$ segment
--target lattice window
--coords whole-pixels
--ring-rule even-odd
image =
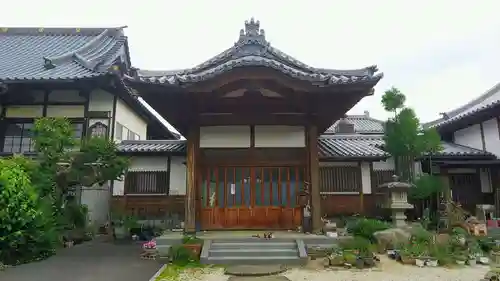
[[[320,183],[320,192],[359,192],[362,190],[361,171],[360,167],[320,167],[319,171]]]

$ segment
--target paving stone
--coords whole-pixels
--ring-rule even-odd
[[[233,266],[226,267],[225,274],[237,276],[264,276],[275,275],[286,271],[286,267],[282,265],[237,265]],[[274,281],[274,279],[269,279],[269,281]],[[277,281],[280,279],[275,279]],[[239,280],[242,281],[244,280]],[[254,280],[257,281],[259,280]]]
[[[230,281],[290,281],[287,277],[283,276],[263,276],[257,277],[253,276],[232,276],[227,280]]]

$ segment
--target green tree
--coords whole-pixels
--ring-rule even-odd
[[[43,258],[54,253],[54,248],[58,240],[58,236],[52,220],[50,216],[50,203],[40,198],[38,191],[34,186],[29,176],[29,172],[24,169],[30,164],[30,160],[23,157],[15,157],[10,159],[0,159],[0,254],[0,263],[13,265]]]
[[[423,129],[418,118],[415,113],[414,110],[405,106],[406,96],[398,89],[394,87],[385,92],[382,98],[382,104],[385,110],[391,112],[395,115],[387,120],[384,138],[385,144],[385,149],[394,159],[396,174],[405,180],[413,182],[414,178],[414,163],[416,159],[429,153],[436,153],[442,150],[439,133],[434,129]]]
[[[76,146],[71,124],[67,119],[61,118],[43,118],[36,120],[34,128],[35,140],[35,148],[38,153],[39,164],[44,176],[51,174],[51,185],[44,188],[60,196],[65,193],[69,188],[83,186],[91,186],[97,184],[101,185],[109,181],[122,179],[129,162],[126,157],[118,156],[116,144],[111,140],[105,138],[95,137],[83,140],[80,146]]]

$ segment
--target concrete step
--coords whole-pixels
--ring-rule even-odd
[[[218,239],[210,239],[215,243],[227,243],[231,242],[248,243],[266,243],[285,242],[294,242],[295,240],[296,239],[288,238],[275,238],[269,239],[250,237],[228,237],[230,238]]]
[[[261,256],[259,257],[209,257],[205,260],[201,259],[201,263],[205,264],[228,265],[233,264],[256,265],[269,264],[292,265],[301,265],[306,263],[307,261],[306,259],[302,259],[297,256],[295,257],[271,256]]]
[[[209,249],[209,257],[263,257],[267,256],[282,257],[298,257],[298,251],[295,247],[295,249],[256,249],[245,248],[241,249]]]
[[[211,249],[277,249],[275,248],[282,249],[296,249],[297,246],[295,242],[267,242],[263,243],[259,242],[222,242],[224,243],[218,242],[219,243],[212,242]]]

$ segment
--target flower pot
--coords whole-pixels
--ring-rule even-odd
[[[201,253],[202,245],[200,244],[185,244],[182,246],[190,251],[191,251],[194,257],[199,258],[199,257]]]
[[[114,235],[116,239],[124,239],[128,238],[129,235],[128,230],[126,227],[122,226],[115,226],[114,229]]]
[[[472,266],[476,265],[476,260],[474,259],[469,259],[467,262],[467,264]]]
[[[410,265],[415,265],[416,261],[416,259],[412,257],[406,256],[401,256],[401,261],[403,264]]]
[[[500,252],[493,251],[492,253],[491,251],[491,263],[495,264],[496,265],[500,265]]]
[[[477,257],[476,262],[480,264],[486,265],[489,264],[489,258],[487,257]]]
[[[427,260],[427,266],[433,267],[437,267],[438,265],[438,260],[434,259],[431,259]]]
[[[423,259],[421,259],[417,258],[416,260],[415,258],[415,265],[419,267],[424,267],[426,263],[427,262]]]

